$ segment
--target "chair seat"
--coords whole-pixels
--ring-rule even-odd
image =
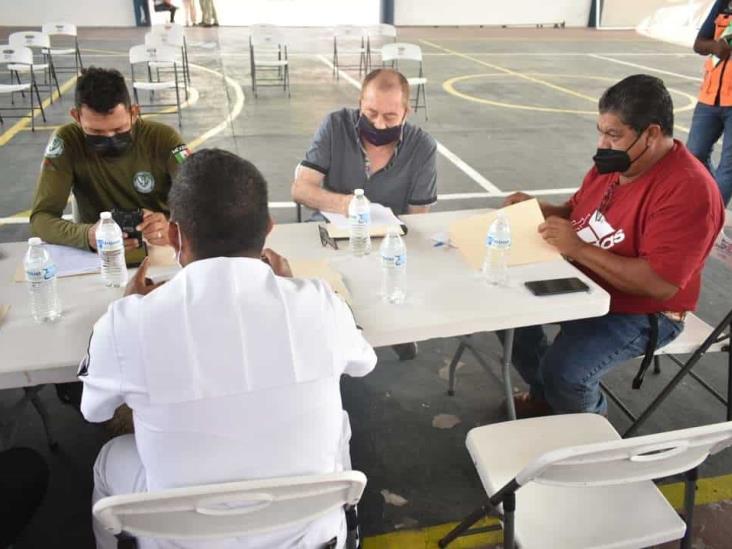
[[[412,86],[425,85],[427,82],[427,78],[421,77],[413,77],[411,78],[407,78],[407,80],[410,86]]]
[[[678,337],[672,342],[656,351],[655,355],[686,354],[693,353],[712,332],[714,328],[693,314],[688,314],[685,323],[684,329]],[[726,340],[712,345],[707,352],[721,352],[724,346],[730,343]]]
[[[7,66],[8,70],[19,72],[28,72],[30,68],[28,64],[8,64]],[[32,66],[33,70],[46,70],[50,66],[46,63],[42,64],[33,64]]]
[[[339,48],[337,51],[338,54],[359,54],[364,53],[366,52],[366,48],[344,49]]]
[[[140,90],[153,91],[168,89],[171,89],[176,87],[175,81],[165,81],[161,82],[134,82],[133,87]]]
[[[25,91],[30,89],[30,82],[25,84],[16,84],[12,85],[4,84],[0,84],[0,94],[14,93],[16,92]]]
[[[522,549],[547,549],[632,548],[645,547],[680,539],[685,531],[685,524],[651,480],[615,486],[587,487],[553,486],[531,482],[517,491],[515,529],[517,542]],[[605,417],[594,414],[568,414],[505,422],[476,428],[469,432],[466,443],[487,494],[491,495],[515,477],[523,467],[542,454],[562,447],[617,440],[621,437]]]
[[[265,60],[261,61],[256,59],[255,64],[256,66],[271,67],[283,67],[288,65],[288,60]]]
[[[151,67],[155,69],[160,68],[172,68],[174,64],[173,62],[157,61],[152,61],[147,64]]]
[[[76,48],[54,49],[53,48],[50,50],[52,55],[56,56],[61,55],[72,55],[76,53]],[[48,50],[44,48],[43,53],[47,53]]]

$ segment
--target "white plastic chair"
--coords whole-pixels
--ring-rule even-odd
[[[732,346],[730,340],[732,329],[732,308],[716,326],[710,325],[692,313],[687,314],[684,329],[674,341],[656,351],[654,358],[655,362],[653,372],[656,374],[660,373],[660,358],[665,355],[680,368],[676,374],[647,407],[637,417],[604,382],[601,386],[608,396],[633,423],[622,436],[629,436],[635,433],[655,411],[687,374],[697,381],[714,398],[726,407],[726,421],[732,421]],[[694,367],[706,353],[727,353],[727,371],[728,381],[726,398],[722,395],[709,383],[693,371]],[[732,267],[732,220],[729,215],[726,224],[726,229],[720,232],[710,257],[729,271]],[[684,363],[676,357],[682,354],[691,355]],[[729,236],[724,232],[729,230]]]
[[[156,91],[171,90],[175,91],[176,103],[166,103],[139,105],[143,107],[155,107],[160,108],[176,106],[175,111],[161,110],[154,111],[147,114],[177,114],[179,127],[182,127],[181,106],[179,85],[181,73],[178,64],[178,52],[176,48],[168,46],[155,46],[137,45],[129,49],[129,57],[131,68],[131,77],[135,103],[140,104],[138,90],[149,91],[151,99]],[[173,79],[161,81],[137,81],[135,75],[135,66],[143,63],[148,70],[151,63],[162,63],[167,64],[173,68]]]
[[[291,98],[290,85],[288,51],[284,38],[279,28],[273,25],[262,25],[251,26],[249,41],[250,57],[250,67],[253,96],[258,97],[258,87],[281,87]]]
[[[368,28],[349,25],[343,25],[335,27],[333,41],[333,56],[332,60],[333,70],[333,75],[338,81],[339,77],[339,70],[353,69],[358,68],[359,72],[359,77],[367,72],[369,67],[367,46],[368,32]],[[349,56],[354,57],[358,55],[359,61],[358,65],[354,64],[344,64],[341,60],[341,56]]]
[[[372,69],[373,64],[372,57],[375,55],[381,55],[381,49],[385,43],[397,43],[397,28],[393,25],[383,23],[369,28],[367,39],[367,50],[368,72]]]
[[[156,61],[148,64],[148,75],[149,81],[161,81],[161,69],[168,72],[169,74],[173,72],[173,64],[168,62]],[[178,47],[169,43],[168,36],[150,32],[145,34],[145,46],[148,48],[167,47],[176,48]],[[179,60],[179,65],[182,69],[183,75],[183,84],[186,101],[189,97],[188,80],[186,76],[185,61],[185,56],[182,51]],[[154,68],[157,77],[154,80],[152,72]]]
[[[51,41],[52,46],[49,52],[57,59],[63,56],[74,55],[74,66],[73,70],[70,66],[56,66],[56,73],[73,73],[78,75],[84,69],[79,46],[76,25],[68,23],[58,22],[52,22],[42,24],[42,32],[46,34],[52,39],[53,36],[65,36],[73,38],[73,47],[53,47],[53,41]]]
[[[22,31],[10,34],[8,40],[10,45],[16,47],[24,47],[29,48],[33,51],[38,50],[42,58],[39,63],[34,62],[32,66],[33,70],[37,72],[44,71],[44,83],[39,86],[49,90],[49,98],[53,103],[53,87],[54,83],[59,99],[61,96],[61,92],[55,69],[51,47],[50,38],[48,34],[37,31]],[[29,66],[22,64],[12,65],[8,67],[15,75],[17,81],[20,85],[20,73],[29,71]]]
[[[157,43],[174,47],[179,48],[181,53],[181,65],[183,68],[186,81],[186,85],[190,85],[190,68],[188,56],[187,42],[185,36],[185,31],[183,26],[173,23],[167,23],[165,24],[152,26],[149,34],[157,37]],[[171,68],[162,66],[158,67],[153,66],[153,68]],[[146,36],[146,44],[147,42],[147,34]]]
[[[412,106],[415,112],[422,107],[425,112],[425,120],[427,120],[427,104],[425,87],[428,79],[424,77],[422,57],[422,51],[420,47],[414,44],[402,43],[397,42],[390,44],[384,44],[381,49],[382,63],[394,62],[397,69],[399,69],[399,61],[408,61],[418,63],[418,75],[415,77],[406,77],[411,88],[416,88],[416,94]]]
[[[212,539],[264,534],[315,520],[339,508],[356,505],[361,497],[367,481],[365,475],[357,470],[329,474],[256,480],[207,485],[107,497],[97,502],[93,508],[93,514],[109,532],[116,536],[128,535],[139,537],[166,539]]]
[[[27,107],[15,107],[14,94],[19,92],[25,98],[25,91],[29,91],[31,111],[30,115],[5,115],[6,118],[25,118],[30,116],[32,132],[35,130],[35,106],[34,94],[44,121],[46,121],[45,114],[36,81],[33,62],[33,52],[28,48],[4,45],[0,47],[0,65],[6,65],[12,77],[13,72],[18,80],[18,84],[0,84],[0,95],[10,95],[11,107],[0,106],[0,124],[5,124],[1,111],[26,111]],[[19,68],[21,73],[27,71],[30,76],[29,82],[21,83],[18,74]]]
[[[440,547],[445,547],[487,514],[499,514],[504,525],[504,547],[513,548],[515,540],[524,549],[547,549],[636,548],[647,547],[683,538],[682,547],[690,549],[697,469],[707,458],[732,444],[732,422],[710,425],[623,440],[606,418],[595,414],[569,414],[513,421],[473,428],[468,434],[466,444],[488,497],[487,501],[440,541]],[[686,472],[685,524],[652,480]]]

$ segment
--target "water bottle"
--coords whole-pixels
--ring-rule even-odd
[[[363,189],[355,189],[354,196],[350,203],[348,208],[350,228],[349,242],[351,251],[355,256],[363,256],[369,254],[371,250],[371,240],[369,232],[370,226],[370,205],[368,199],[365,197]]]
[[[123,234],[120,228],[113,219],[110,212],[101,212],[100,217],[100,223],[96,231],[97,250],[101,263],[101,272],[102,278],[106,286],[111,287],[117,287],[124,286],[127,282],[128,278],[128,274],[126,266]]]
[[[511,245],[511,233],[509,221],[505,213],[499,211],[497,217],[491,224],[488,230],[485,240],[485,248],[486,250],[484,262],[482,268],[482,275],[490,284],[499,285],[507,285],[508,281],[508,261]]]
[[[40,238],[35,237],[28,240],[29,247],[24,260],[24,266],[30,299],[31,314],[36,322],[54,321],[61,316],[61,308],[57,292],[57,284],[56,267],[53,261]]]
[[[406,297],[406,274],[407,254],[406,247],[396,227],[390,228],[380,247],[380,251],[382,270],[382,291],[383,299],[387,302],[395,304],[400,304],[404,302]]]

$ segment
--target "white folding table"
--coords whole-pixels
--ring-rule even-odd
[[[351,256],[344,241],[338,251],[321,245],[317,224],[313,223],[276,225],[266,245],[289,258],[328,260],[331,266],[341,273],[351,294],[354,315],[366,338],[374,347],[507,329],[510,337],[514,328],[599,316],[608,313],[609,294],[565,260],[510,268],[510,287],[492,287],[467,266],[457,249],[435,246],[431,238],[435,233],[447,231],[452,221],[487,210],[466,210],[403,216],[409,234],[405,237],[408,253],[408,295],[405,304],[395,305],[383,302],[379,296],[381,279],[377,240],[372,255],[360,258]],[[59,279],[58,286],[63,308],[63,318],[54,324],[37,324],[31,319],[25,285],[11,280],[26,248],[26,243],[0,244],[0,304],[11,304],[11,309],[0,327],[0,389],[71,381],[75,380],[78,363],[85,354],[93,325],[106,309],[109,303],[122,295],[122,290],[105,288],[99,276],[93,275]],[[590,292],[546,297],[535,297],[522,285],[525,281],[578,276],[590,287]],[[506,345],[503,379],[509,396],[511,391],[508,370],[510,363],[510,345]]]

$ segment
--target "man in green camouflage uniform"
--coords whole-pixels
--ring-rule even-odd
[[[143,221],[138,228],[147,242],[154,245],[168,245],[168,195],[177,167],[190,153],[177,132],[168,126],[139,118],[139,106],[132,104],[123,76],[118,71],[93,68],[85,70],[76,85],[75,107],[70,112],[75,121],[62,127],[51,137],[45,152],[31,214],[31,226],[33,233],[49,243],[67,245],[85,249],[96,249],[95,234],[100,212],[113,209],[143,209]],[[64,220],[62,216],[72,191],[78,206],[79,223]],[[128,250],[139,247],[142,243],[127,237],[124,244]]]

